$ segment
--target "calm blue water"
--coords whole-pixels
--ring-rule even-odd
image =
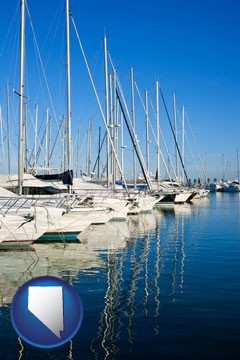
[[[163,208],[151,214],[133,217],[126,223],[114,223],[94,229],[89,236],[88,244],[71,244],[64,250],[62,246],[36,245],[33,252],[5,252],[0,254],[0,359],[147,359],[239,359],[240,347],[240,209],[239,194],[219,194],[210,194],[209,198],[187,205]],[[71,342],[58,348],[49,350],[32,347],[19,339],[13,329],[10,319],[10,305],[11,299],[18,287],[31,277],[48,274],[59,276],[68,281],[79,291],[84,307],[84,316],[81,328]]]

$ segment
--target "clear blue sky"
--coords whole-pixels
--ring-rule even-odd
[[[133,67],[136,80],[142,95],[147,87],[153,102],[155,101],[154,88],[155,79],[159,81],[172,117],[172,92],[176,93],[178,111],[184,105],[196,139],[203,162],[207,161],[207,173],[210,178],[222,176],[222,156],[223,152],[227,178],[237,176],[236,150],[240,145],[239,137],[240,129],[240,25],[240,1],[236,0],[153,0],[145,1],[125,0],[114,2],[108,0],[96,1],[70,0],[70,7],[80,35],[88,60],[91,66],[101,100],[104,107],[103,94],[104,86],[102,37],[106,33],[108,41],[108,47],[117,69],[129,104],[129,67]],[[64,0],[28,0],[27,2],[37,39],[53,100],[58,121],[66,110],[64,72],[65,51],[64,36],[65,25],[64,18]],[[83,144],[89,118],[93,118],[93,163],[95,159],[96,140],[98,127],[101,123],[100,114],[93,96],[74,31],[71,25],[72,98],[73,142],[76,141],[77,125],[81,124],[81,139]],[[3,121],[6,122],[5,85],[8,81],[11,90],[18,87],[18,0],[9,0],[0,4],[1,29],[0,38],[0,99],[3,115]],[[43,78],[42,72],[37,70],[37,64],[28,15],[26,21],[26,94],[29,98],[29,110],[33,117],[35,102],[42,104],[39,117],[44,118],[44,110],[47,105],[51,107]],[[145,155],[144,135],[144,114],[136,94],[137,129],[142,149]],[[12,114],[12,153],[15,153],[17,117],[16,95],[11,92]],[[174,155],[171,135],[163,107],[160,102],[161,125],[172,155]],[[190,155],[186,139],[186,150],[187,166],[190,178],[197,177]],[[131,167],[130,145],[126,152],[128,172]],[[155,157],[153,139],[151,145],[152,158]],[[188,128],[185,129],[192,145],[192,141]],[[155,163],[153,160],[150,170],[155,171]],[[82,155],[82,167],[84,167],[85,155]],[[153,113],[149,116],[154,124]],[[192,151],[197,159],[194,147]]]

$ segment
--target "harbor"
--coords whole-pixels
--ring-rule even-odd
[[[240,251],[239,194],[216,193],[196,203],[166,207],[148,214],[132,215],[127,222],[118,222],[100,226],[100,230],[92,229],[88,243],[70,244],[37,244],[32,246],[32,251],[0,252],[1,265],[0,352],[5,359],[40,359],[44,358],[73,359],[82,357],[86,359],[143,359],[150,355],[153,360],[163,356],[175,359],[237,359],[239,348],[239,325],[240,321],[239,294],[239,260]],[[84,305],[84,318],[82,326],[76,336],[67,344],[55,349],[36,349],[18,338],[11,325],[9,315],[11,300],[17,288],[30,278],[47,274],[57,276],[70,282],[78,290]]]
[[[219,19],[212,20],[215,15],[215,2],[201,5],[198,10],[191,3],[187,9],[174,0],[172,4],[153,0],[147,6],[134,0],[129,3],[124,0],[118,15],[118,26],[112,5],[107,1],[82,3],[71,0],[54,1],[37,4],[32,0],[10,0],[1,13],[2,31],[0,37],[0,233],[0,357],[5,360],[42,359],[78,359],[113,360],[130,359],[213,360],[237,359],[240,348],[240,304],[239,266],[240,215],[239,106],[231,96],[233,84],[236,93],[240,91],[237,67],[239,63],[233,39],[239,35],[237,14],[240,7],[236,4],[229,7],[225,0],[220,5]],[[54,277],[64,281],[57,283],[61,319],[54,315],[58,325],[51,327],[51,320],[44,308],[54,291],[52,282],[46,285],[44,303],[38,299],[37,313],[28,291],[24,292],[24,314],[35,316],[55,340],[46,346],[29,341],[16,328],[12,313],[20,314],[13,297],[26,282],[39,277]],[[75,292],[70,299],[81,307],[78,328],[70,331],[64,322],[66,298],[72,287]],[[208,6],[206,17],[206,29],[202,27],[201,12]],[[224,33],[228,50],[223,51],[219,33]],[[42,284],[34,289],[31,285],[31,296],[41,294]],[[174,6],[174,28],[168,23]],[[36,315],[44,311],[44,321]],[[228,134],[223,124],[229,123]],[[75,315],[73,306],[68,314]]]

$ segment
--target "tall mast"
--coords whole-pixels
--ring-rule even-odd
[[[131,97],[132,115],[132,127],[135,133],[135,108],[134,91],[134,82],[133,69],[131,66],[130,70],[131,86]],[[133,172],[134,188],[136,188],[137,179],[136,178],[136,153],[134,143],[133,145]]]
[[[105,82],[105,112],[106,122],[106,126],[109,127],[109,91],[108,74],[108,70],[107,51],[107,40],[105,35],[104,38],[104,62]],[[109,133],[107,133],[106,140],[106,166],[107,184],[108,189],[110,185],[109,173],[110,173],[109,149]]]
[[[10,175],[11,171],[11,167],[10,152],[10,114],[9,97],[9,91],[8,84],[6,84],[6,91],[7,107],[7,124],[8,140],[8,172]]]
[[[207,183],[207,152],[205,152],[205,156],[204,169],[205,183],[206,185]]]
[[[62,124],[62,172],[65,172],[66,170],[66,153],[65,149],[66,149],[65,143],[66,131],[66,117],[64,114]]]
[[[24,133],[25,145],[24,143],[25,147],[25,173],[28,173],[28,129],[27,112],[27,104],[25,101],[24,106],[24,129],[25,135]]]
[[[52,118],[50,115],[48,125],[48,146],[47,161],[48,173],[50,173],[50,153],[51,139],[52,123]]]
[[[24,78],[24,56],[25,34],[25,0],[20,0],[20,5],[21,3],[20,10],[21,17],[20,22],[20,62],[19,89],[19,124],[18,149],[18,189],[19,195],[22,195],[23,177],[23,100]]]
[[[35,129],[34,146],[34,173],[35,171],[37,159],[37,137],[38,121],[38,104],[36,104],[35,107]]]
[[[86,170],[87,176],[89,176],[90,178],[91,172],[91,147],[92,129],[92,119],[89,119],[88,126],[87,137],[87,141],[86,158]]]
[[[184,125],[185,115],[185,110],[183,105],[182,107],[182,162],[183,160],[182,169],[182,182],[184,182],[184,165],[185,159],[184,146],[185,128],[184,130],[185,123]]]
[[[116,153],[117,157],[118,155],[118,131],[117,108],[117,103],[116,84],[116,69],[114,69],[113,72],[113,145],[115,149]],[[114,157],[112,153],[113,161],[113,189],[115,189],[115,185],[117,176],[117,167],[115,155]]]
[[[239,183],[240,178],[239,177],[239,156],[238,147],[237,149],[237,175],[238,177],[237,178]]]
[[[149,171],[149,139],[149,123],[148,106],[148,90],[145,90],[145,112],[146,130],[146,166],[148,173]]]
[[[49,130],[49,109],[47,106],[46,111],[46,121],[45,138],[45,150],[44,163],[45,173],[47,173],[48,156],[48,140],[49,132],[48,134]]]
[[[69,9],[69,0],[66,0],[66,57],[67,77],[67,152],[68,170],[72,170],[73,169],[72,162],[72,156],[71,127],[71,105],[70,101],[71,97],[70,90],[70,41],[69,22],[69,18],[70,14]],[[70,187],[69,190],[70,192]]]
[[[97,168],[97,177],[99,180],[100,174],[100,160],[101,144],[101,128],[99,125],[99,129],[98,144],[98,153]]]
[[[112,143],[114,143],[113,140],[114,132],[113,127],[113,77],[111,72],[109,75],[109,126],[111,137]],[[111,179],[113,179],[113,170],[114,164],[113,166],[114,158],[113,153],[112,144],[109,144],[109,172],[111,175]]]
[[[80,176],[79,175],[79,165],[80,149],[80,122],[78,125],[78,130],[77,145],[77,153],[76,168],[76,177]]]
[[[159,116],[159,83],[160,82],[156,81],[156,124],[157,142],[157,178],[158,188],[160,184],[161,175],[160,162],[160,133]]]
[[[175,169],[176,175],[178,178],[178,157],[177,144],[176,146],[177,142],[177,126],[176,109],[176,102],[175,93],[173,93],[173,107],[174,123],[174,127],[175,141],[176,139],[175,146],[175,162],[176,160],[175,165],[176,166]]]
[[[225,167],[224,162],[224,153],[222,153],[222,181],[226,180],[225,179],[225,172],[224,165]]]
[[[121,132],[121,166],[123,174],[124,172],[124,150],[126,147],[124,145],[124,131],[123,124],[124,126],[123,121],[123,115],[121,111],[120,116]]]
[[[4,150],[3,133],[3,126],[2,122],[3,122],[2,114],[1,105],[0,107],[0,131],[1,145],[1,149],[2,165],[2,173],[5,173],[5,168],[4,164],[5,164],[4,154]]]

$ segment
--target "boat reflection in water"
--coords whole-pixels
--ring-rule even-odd
[[[18,287],[31,278],[36,276],[49,275],[58,276],[74,285],[79,292],[84,305],[84,317],[87,321],[82,324],[83,329],[65,347],[65,353],[70,359],[82,353],[84,358],[105,359],[114,359],[120,351],[129,354],[136,351],[135,342],[139,343],[138,334],[142,334],[147,327],[150,336],[156,339],[161,333],[161,323],[160,318],[164,312],[165,305],[179,300],[184,291],[184,270],[186,257],[184,240],[185,232],[184,228],[186,216],[191,216],[192,212],[182,207],[175,207],[129,217],[126,222],[110,222],[104,225],[92,226],[82,233],[81,239],[82,243],[66,244],[36,244],[31,247],[32,251],[20,252],[0,252],[0,260],[1,268],[0,283],[1,307],[8,307]],[[19,360],[23,355],[25,347],[30,348],[18,338]],[[58,348],[51,352],[61,358]],[[36,359],[41,358],[42,354],[34,353]],[[94,318],[94,323],[88,320]]]
[[[0,305],[6,304],[10,304],[15,293],[21,285],[33,277],[49,275],[65,278],[67,273],[70,279],[77,277],[79,272],[83,270],[93,274],[96,270],[105,266],[105,262],[98,251],[107,251],[105,250],[124,248],[126,245],[126,239],[129,235],[127,224],[123,222],[112,222],[100,225],[92,225],[86,231],[82,233],[82,243],[59,243],[37,244],[19,249],[10,251],[7,247],[0,252],[0,264],[1,268],[0,279]]]
[[[118,353],[123,351],[122,347],[124,346],[124,353],[130,354],[136,351],[135,341],[139,344],[138,334],[143,334],[146,327],[151,334],[146,335],[154,337],[159,335],[161,324],[160,317],[166,303],[173,303],[184,293],[184,272],[185,260],[184,225],[186,213],[192,215],[185,209],[180,207],[177,211],[168,208],[168,216],[161,210],[148,214],[129,217],[129,230],[128,249],[117,255],[113,252],[108,252],[106,262],[106,292],[104,298],[104,306],[99,316],[97,333],[91,342],[90,348],[95,359],[116,359]],[[136,353],[141,357],[141,349]]]
[[[10,304],[15,293],[22,284],[34,277],[49,275],[63,277],[66,270],[70,270],[72,275],[76,275],[79,269],[92,266],[97,267],[102,266],[102,261],[98,258],[94,252],[85,247],[77,248],[77,244],[69,244],[65,247],[61,244],[48,244],[47,246],[39,244],[32,247],[31,251],[25,249],[25,252],[22,251],[0,252],[0,262],[1,266],[0,283],[0,305],[6,304]]]

